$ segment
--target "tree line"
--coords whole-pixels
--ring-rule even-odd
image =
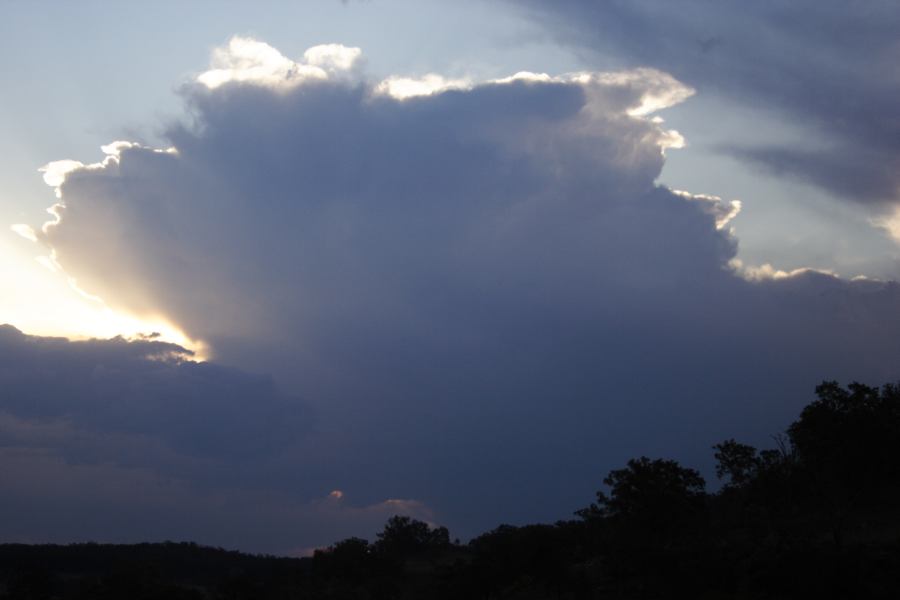
[[[255,557],[187,544],[129,546],[131,561],[118,551],[115,569],[99,559],[83,564],[90,554],[114,556],[110,546],[0,546],[0,599],[49,598],[344,599],[428,599],[733,598],[900,598],[900,387],[824,382],[816,388],[816,398],[769,448],[759,449],[730,438],[712,447],[721,487],[710,493],[700,472],[668,459],[639,457],[608,474],[594,501],[567,519],[551,524],[520,526],[502,525],[463,544],[451,541],[449,530],[403,516],[392,517],[373,542],[358,538],[343,539],[305,559]]]

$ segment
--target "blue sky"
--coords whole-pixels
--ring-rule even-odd
[[[760,445],[785,426],[824,377],[879,383],[897,378],[897,195],[896,30],[899,12],[892,3],[815,3],[795,9],[773,3],[637,2],[370,2],[68,4],[11,2],[0,5],[0,59],[7,82],[0,107],[0,222],[1,323],[0,376],[0,462],[19,477],[6,485],[3,508],[27,515],[0,535],[19,541],[190,539],[244,549],[294,554],[348,535],[369,535],[394,511],[445,524],[463,538],[500,523],[563,519],[589,500],[606,471],[639,454],[670,456],[708,470],[711,445],[733,435]],[[40,230],[56,203],[56,225]]]

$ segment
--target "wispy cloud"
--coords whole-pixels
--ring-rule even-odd
[[[738,156],[769,168],[771,172],[809,182],[845,201],[867,205],[870,211],[890,212],[900,200],[900,118],[900,81],[895,74],[900,55],[896,32],[900,27],[900,13],[895,2],[884,0],[862,3],[810,0],[781,3],[708,2],[699,0],[675,3],[658,0],[643,2],[598,2],[591,0],[562,0],[558,2],[525,2],[524,7],[565,44],[616,59],[625,64],[647,65],[666,70],[706,94],[721,94],[732,102],[757,107],[814,131],[819,141],[777,147],[752,145],[736,140],[733,150]]]

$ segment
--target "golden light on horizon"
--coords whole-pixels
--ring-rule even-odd
[[[15,236],[0,237],[0,277],[4,282],[4,294],[0,295],[0,323],[7,323],[30,335],[65,337],[74,340],[97,338],[104,339],[120,336],[129,339],[149,339],[177,344],[194,353],[194,360],[202,361],[210,358],[208,345],[199,340],[193,339],[163,316],[130,314],[110,308],[102,299],[82,291],[61,270],[54,268],[52,257],[34,256],[35,246]]]

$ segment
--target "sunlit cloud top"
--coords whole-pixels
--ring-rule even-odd
[[[430,73],[418,78],[392,76],[379,83],[375,89],[376,93],[390,96],[400,100],[414,97],[427,96],[445,91],[454,89],[461,90],[470,89],[474,83],[468,79],[449,79],[437,74]]]
[[[330,73],[350,70],[361,55],[361,49],[335,44],[330,44],[315,46],[307,50],[304,55],[304,62],[296,62],[286,57],[270,45],[247,37],[235,36],[230,39],[226,47],[214,49],[212,57],[211,68],[198,76],[197,81],[212,90],[228,82],[245,82],[274,88],[283,87],[289,88],[308,80],[323,80],[328,78]]]
[[[270,45],[249,37],[233,36],[226,45],[213,51],[210,68],[197,76],[195,80],[210,89],[215,89],[227,83],[236,82],[277,89],[289,89],[306,82],[327,80],[334,77],[354,72],[361,62],[362,52],[361,48],[332,43],[314,46],[306,50],[301,61],[292,60]],[[578,84],[587,88],[594,86],[635,88],[641,91],[638,102],[628,109],[628,115],[636,117],[644,117],[682,102],[694,94],[695,90],[666,73],[652,68],[640,68],[626,71],[608,72],[581,71],[554,76],[526,71],[520,71],[511,76],[486,80],[482,84],[507,84],[520,82]],[[415,97],[426,96],[449,90],[468,90],[480,84],[471,77],[447,77],[437,73],[427,73],[420,76],[392,75],[371,86],[375,95],[386,95],[400,100]],[[678,141],[672,141],[667,147],[680,147]]]

